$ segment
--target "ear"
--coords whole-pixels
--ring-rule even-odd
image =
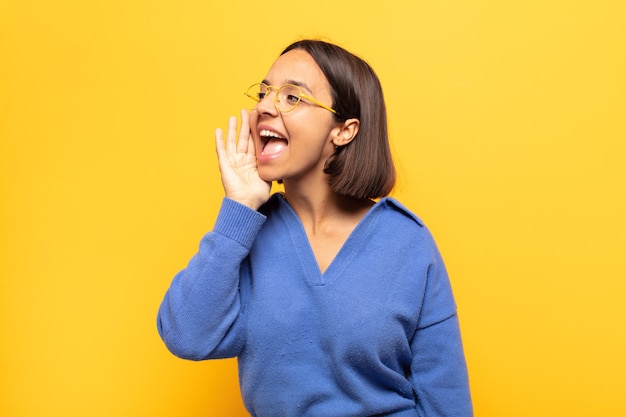
[[[332,143],[337,147],[341,147],[346,145],[350,143],[356,136],[359,130],[360,125],[360,121],[356,118],[352,118],[345,121],[334,129],[333,130],[333,136]]]

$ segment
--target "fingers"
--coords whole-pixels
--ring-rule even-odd
[[[247,149],[244,151],[255,158],[255,143],[252,134],[250,123],[250,112],[245,109],[241,109],[242,125],[242,131],[247,132],[248,139],[247,140]],[[243,122],[243,121],[245,121],[245,127]]]
[[[221,128],[217,128],[215,131],[215,142],[216,152],[218,157],[218,161],[222,159],[224,155],[224,150],[223,133]]]
[[[233,154],[236,150],[236,138],[237,120],[235,116],[229,117],[227,137],[226,138],[226,150],[228,154]]]
[[[241,112],[241,126],[238,139],[237,136],[237,126],[238,122],[236,117],[234,116],[229,117],[227,134],[225,143],[224,141],[222,129],[218,128],[215,131],[216,147],[218,158],[223,158],[228,155],[232,155],[239,153],[248,154],[254,156],[255,152],[254,141],[252,140],[249,122],[249,112],[244,109]]]
[[[250,138],[249,115],[246,109],[241,109],[241,125],[238,143],[237,144],[237,152],[247,153],[248,151],[249,143],[251,142]]]

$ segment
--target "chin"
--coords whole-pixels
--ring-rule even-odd
[[[270,182],[277,181],[282,184],[282,176],[274,174],[268,170],[263,169],[259,166],[258,173],[260,178],[265,181]]]

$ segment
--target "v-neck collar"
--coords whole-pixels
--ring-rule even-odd
[[[386,202],[387,198],[382,199],[374,204],[363,217],[351,232],[324,272],[320,268],[301,220],[282,194],[277,195],[279,209],[278,212],[281,219],[286,225],[289,235],[291,244],[298,257],[304,273],[308,282],[311,286],[323,286],[334,277],[339,277],[344,269],[348,266],[353,258],[359,253],[360,247],[367,244],[378,218],[377,213]]]

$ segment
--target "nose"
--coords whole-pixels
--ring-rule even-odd
[[[275,101],[277,92],[272,88],[267,90],[267,94],[259,101],[256,107],[257,111],[259,114],[263,113],[267,114],[276,115],[278,114],[278,110],[275,104]]]

